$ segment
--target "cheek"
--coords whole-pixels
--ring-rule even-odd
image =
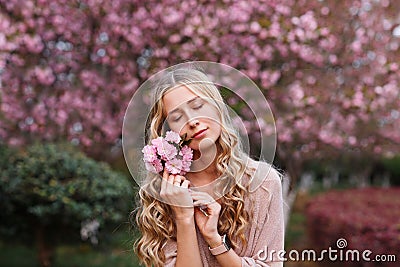
[[[218,136],[216,137],[220,136],[220,135],[222,131],[220,123],[216,122],[214,122],[215,126],[214,125],[215,129],[215,134]]]
[[[221,123],[220,114],[216,111],[214,112],[212,112],[214,113],[210,115],[212,125],[214,126],[216,130],[221,131]]]
[[[219,119],[220,118],[212,118],[214,119],[209,119],[208,118],[207,123],[210,127],[212,131],[212,135],[215,137],[217,137],[221,134],[222,128],[221,130],[221,125]]]
[[[212,107],[211,107],[204,111],[202,115],[206,118],[214,125],[214,124],[218,124],[219,126],[220,118],[220,114],[217,109],[218,108]]]
[[[184,128],[183,130],[182,126],[174,124],[170,125],[168,125],[170,130],[171,130],[175,132],[179,133],[179,135],[183,135],[184,132]]]

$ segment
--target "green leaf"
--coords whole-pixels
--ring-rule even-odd
[[[182,135],[181,138],[181,142],[179,143],[179,147],[182,147],[186,145],[189,145],[193,138],[190,138],[186,140],[187,134],[188,133],[186,133]]]

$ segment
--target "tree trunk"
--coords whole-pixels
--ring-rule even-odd
[[[297,187],[298,179],[302,172],[302,162],[298,160],[292,161],[294,160],[285,159],[286,174],[284,178],[283,191],[285,204],[284,207],[284,212],[285,228],[287,228],[292,208],[297,195],[298,191]]]
[[[45,231],[45,227],[43,225],[39,224],[36,228],[35,230],[36,234],[36,239],[38,254],[38,259],[41,267],[50,267],[52,263],[53,251],[53,246],[49,245],[46,239]]]
[[[284,221],[285,229],[287,229],[288,224],[290,216],[290,213],[297,195],[297,189],[295,189],[289,190],[290,184],[290,179],[286,174],[283,179],[282,190],[283,190],[284,210]]]

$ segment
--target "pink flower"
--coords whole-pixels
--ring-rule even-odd
[[[55,81],[55,77],[52,70],[48,67],[44,68],[36,67],[34,70],[36,76],[39,82],[44,85],[50,85]]]
[[[155,146],[151,145],[146,145],[142,150],[142,151],[144,155],[144,161],[148,162],[152,162],[156,160],[157,158],[157,153],[156,155],[157,150],[156,150]]]
[[[182,171],[186,172],[190,171],[190,168],[192,161],[188,161],[182,160]]]
[[[190,170],[191,162],[192,164],[193,153],[192,149],[186,145],[182,147],[179,145],[181,138],[177,133],[172,131],[168,131],[165,138],[161,137],[158,137],[152,140],[150,145],[146,145],[142,150],[143,156],[143,161],[145,162],[145,166],[147,170],[154,173],[158,173],[165,168],[172,174],[178,174],[183,175]]]
[[[165,139],[166,141],[174,143],[179,144],[179,143],[181,140],[181,138],[178,133],[177,133],[173,131],[168,131],[167,133],[166,131],[166,135]]]
[[[193,152],[191,148],[186,145],[182,147],[179,153],[179,155],[181,155],[183,160],[186,161],[191,161],[193,157]]]
[[[151,141],[152,146],[153,145],[156,146],[157,149],[159,145],[160,146],[161,146],[163,141],[163,138],[162,137],[158,137],[154,139]]]
[[[171,159],[176,156],[178,152],[175,146],[166,141],[163,137],[159,137],[157,138],[152,140],[151,142],[155,147],[159,156],[161,156],[161,159],[166,160]]]
[[[157,159],[152,162],[145,162],[145,166],[147,170],[154,173],[158,173],[162,171],[163,169],[163,167],[161,161],[158,159]]]
[[[166,160],[165,166],[169,173],[174,174],[179,174],[181,172],[182,166],[182,160],[175,158],[174,159],[167,161]]]
[[[164,140],[161,145],[157,147],[157,151],[158,153],[161,157],[161,159],[166,160],[170,160],[174,158],[177,154],[178,153],[177,148],[173,145]]]

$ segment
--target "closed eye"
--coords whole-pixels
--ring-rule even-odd
[[[192,105],[192,109],[197,110],[201,109],[204,105],[204,102],[195,101],[200,103],[196,103]],[[182,117],[182,115],[181,115],[177,117],[171,117],[171,121],[174,122],[178,122]]]
[[[203,104],[200,104],[195,106],[192,108],[196,110],[201,108],[202,106],[203,108]]]
[[[179,119],[183,116],[180,116],[178,117],[174,119],[173,118],[173,122],[175,122],[179,121]]]

